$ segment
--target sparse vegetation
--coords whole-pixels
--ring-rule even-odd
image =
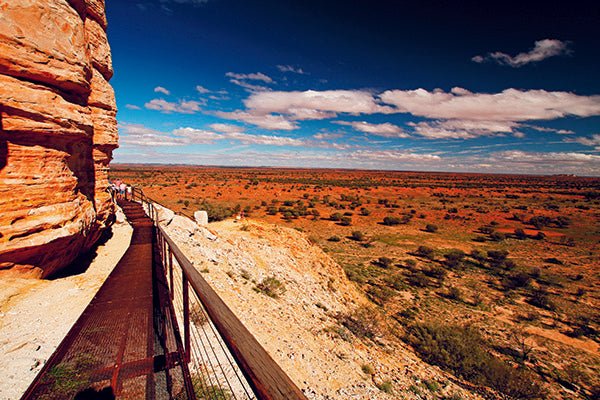
[[[427,224],[425,228],[426,231],[432,233],[436,233],[438,230],[439,229],[437,225],[433,224]]]
[[[271,276],[271,277],[264,278],[261,282],[256,285],[256,290],[259,292],[276,299],[285,293],[286,289],[284,283],[279,280],[275,277]]]
[[[382,329],[378,313],[377,311],[371,308],[363,306],[358,308],[351,313],[338,315],[337,320],[358,338],[367,338],[372,339],[382,334]]]
[[[543,394],[542,389],[532,379],[531,373],[524,369],[516,369],[491,354],[485,341],[477,330],[470,326],[465,327],[442,324],[430,323],[426,324],[414,325],[410,328],[408,339],[415,348],[427,361],[447,369],[455,374],[475,383],[490,386],[512,397],[523,399],[533,399],[542,398]]]
[[[478,324],[485,322],[483,348],[500,362],[528,375],[531,381],[549,390],[552,398],[589,398],[599,380],[598,357],[579,347],[579,341],[565,343],[542,339],[544,349],[523,357],[519,345],[506,328],[510,324],[540,329],[549,335],[567,335],[587,343],[597,340],[599,330],[597,277],[593,268],[598,262],[594,216],[600,212],[597,193],[600,182],[597,178],[440,174],[397,172],[334,171],[204,168],[173,166],[117,166],[119,178],[143,186],[149,196],[164,201],[166,206],[182,213],[214,206],[208,217],[212,223],[242,210],[253,219],[288,225],[322,248],[341,265],[352,284],[370,300],[385,332],[402,332],[407,325],[422,323],[433,315],[444,316],[447,325],[462,325],[476,313]],[[345,340],[365,339],[368,344],[401,340],[396,338],[355,334],[340,320],[327,331]],[[245,272],[233,273],[232,280],[259,291],[260,279]],[[582,375],[574,368],[563,371],[568,360],[586,360]],[[422,397],[433,395],[424,380],[413,385]],[[453,390],[435,392],[435,398],[460,398]],[[356,330],[353,317],[342,320]],[[216,277],[226,270],[210,268]],[[341,224],[344,217],[350,219],[350,226]],[[375,383],[385,378],[373,376]]]

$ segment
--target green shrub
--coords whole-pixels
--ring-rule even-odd
[[[542,391],[540,387],[533,379],[532,375],[523,369],[516,369],[493,355],[489,352],[487,343],[483,339],[478,330],[470,326],[431,324],[412,325],[408,331],[408,340],[425,361],[449,370],[456,375],[477,384],[489,386],[510,396],[522,399],[534,399],[542,397]]]
[[[444,255],[445,261],[444,259],[444,264],[448,266],[450,268],[456,268],[461,267],[464,259],[466,255],[462,250],[457,249],[453,249]]]
[[[427,387],[428,390],[432,392],[436,392],[439,391],[440,387],[439,383],[433,380],[432,380],[427,379],[423,381],[424,386]]]
[[[352,224],[352,220],[351,217],[345,216],[344,216],[339,220],[340,225],[345,226],[350,226]]]
[[[494,232],[490,235],[490,239],[493,241],[494,241],[498,242],[503,240],[506,239],[506,235],[504,233],[498,232]]]
[[[216,221],[220,221],[230,217],[233,215],[233,211],[229,208],[223,206],[219,204],[214,204],[204,201],[199,205],[199,208],[206,211],[208,215],[208,220],[211,222]]]
[[[366,306],[362,306],[349,313],[345,314],[341,314],[337,316],[338,321],[357,337],[360,338],[373,338],[381,334],[381,323],[379,318],[377,318],[377,311],[374,309]]]
[[[337,222],[341,220],[343,216],[341,213],[337,212],[330,215],[330,219],[331,221],[335,221]]]
[[[453,286],[449,288],[448,295],[447,295],[450,299],[458,301],[462,301],[463,297],[462,292],[458,287]]]
[[[385,257],[379,257],[374,263],[379,266],[386,269],[392,266],[393,265],[393,261],[391,258]]]
[[[367,364],[363,364],[361,367],[362,372],[368,375],[372,375],[374,374],[374,370],[371,365]]]
[[[432,233],[434,233],[438,231],[438,226],[433,224],[427,224],[425,228],[426,231]]]
[[[515,228],[514,234],[516,238],[522,240],[527,239],[527,235],[523,229],[519,228],[517,228],[516,230]]]
[[[409,276],[408,278],[408,282],[410,285],[423,288],[431,285],[431,280],[421,271],[417,271]]]
[[[329,237],[327,240],[331,242],[340,242],[341,240],[341,238],[337,236],[334,235],[334,236]]]
[[[434,251],[432,248],[425,246],[419,246],[417,250],[416,249],[416,254],[418,255],[429,259],[433,259],[434,257]]]
[[[384,392],[389,394],[392,393],[392,385],[391,381],[387,380],[377,384],[378,389],[379,389]]]
[[[387,216],[383,219],[383,224],[387,226],[393,226],[401,224],[401,219],[397,217]]]
[[[532,291],[530,299],[530,303],[535,306],[546,309],[552,311],[556,309],[556,305],[554,303],[550,298],[549,294],[546,289],[540,288]]]
[[[351,234],[351,238],[356,241],[362,241],[365,239],[365,235],[363,232],[359,231],[353,231]]]
[[[280,281],[274,277],[268,277],[263,279],[260,283],[257,284],[255,289],[259,292],[273,298],[278,298],[285,293],[286,289],[284,283]]]

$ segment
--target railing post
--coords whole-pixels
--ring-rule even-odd
[[[162,257],[163,265],[166,266],[167,264],[167,252],[168,246],[166,241],[167,240],[163,238],[162,249]]]
[[[183,311],[184,333],[184,338],[185,360],[188,364],[190,360],[190,331],[189,298],[189,289],[188,280],[186,274],[182,270],[183,298]]]
[[[173,277],[173,256],[171,248],[169,246],[168,253],[168,265],[169,271],[170,291],[171,300],[175,299],[174,298]]]

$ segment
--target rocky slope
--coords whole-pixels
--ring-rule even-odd
[[[389,334],[377,335],[370,339],[358,337],[340,323],[340,316],[348,315],[368,302],[346,277],[341,267],[318,247],[311,244],[303,233],[289,228],[248,220],[242,222],[226,221],[210,224],[210,229],[198,226],[188,219],[164,210],[160,213],[163,226],[207,280],[246,326],[310,399],[384,399],[391,398],[414,399],[430,399],[456,395],[463,399],[480,398],[457,384],[458,380],[423,362],[408,348],[389,338]],[[286,290],[277,298],[270,297],[257,289],[258,284],[271,276],[284,284]]]
[[[104,0],[0,0],[0,210],[0,269],[24,270],[31,275],[45,277],[67,265],[82,251],[89,249],[99,237],[103,228],[112,223],[114,210],[107,191],[107,167],[117,143],[116,106],[113,90],[108,82],[113,74],[110,50],[106,34],[107,21],[104,11]]]

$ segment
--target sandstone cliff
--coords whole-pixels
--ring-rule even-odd
[[[0,269],[24,270],[35,276],[48,276],[72,262],[80,252],[90,248],[98,239],[103,229],[112,223],[114,209],[107,191],[107,169],[117,142],[116,105],[113,90],[108,82],[113,74],[111,56],[106,34],[107,23],[104,8],[104,0],[0,0]]]

